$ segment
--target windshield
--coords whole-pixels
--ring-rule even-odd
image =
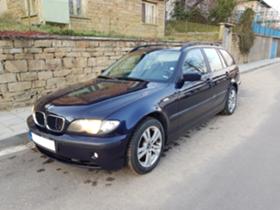
[[[131,53],[125,56],[115,63],[104,72],[103,75],[104,76],[115,78],[139,79],[143,80],[163,82],[169,80],[173,75],[175,71],[176,67],[180,54],[180,52],[175,50],[156,50],[158,51],[146,52],[137,52]]]

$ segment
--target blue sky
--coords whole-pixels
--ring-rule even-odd
[[[268,4],[272,6],[272,7],[280,12],[280,1],[278,0],[265,0]]]

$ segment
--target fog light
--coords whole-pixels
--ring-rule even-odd
[[[95,160],[96,159],[99,157],[98,153],[95,152],[92,156],[91,158]]]

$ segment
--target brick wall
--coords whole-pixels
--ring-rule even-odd
[[[101,70],[105,68],[120,57],[136,46],[147,44],[155,44],[155,42],[113,39],[98,39],[80,38],[68,37],[70,38],[56,37],[48,38],[41,37],[40,39],[36,38],[32,39],[0,39],[0,109],[8,109],[16,107],[30,105],[40,96],[61,88],[75,83],[89,80],[97,76]],[[171,45],[177,45],[180,43],[168,43]]]
[[[7,7],[8,11],[12,13],[15,17],[19,18],[25,16],[26,16],[24,1],[14,0],[6,0],[7,3]]]
[[[87,20],[79,19],[78,23],[88,23],[87,27],[95,30],[108,33],[113,32],[120,34],[124,34],[129,36],[148,37],[164,37],[165,13],[165,1],[159,0],[151,0],[148,2],[153,2],[157,4],[157,20],[155,25],[144,24],[142,21],[142,0],[113,0],[109,1],[99,0],[89,1],[88,0],[85,17],[89,19]],[[73,28],[80,27],[74,22],[71,18],[71,23]]]
[[[254,43],[254,44],[250,50],[249,54],[245,55],[240,52],[239,47],[239,40],[236,34],[234,34],[232,38],[231,48],[229,49],[228,49],[232,54],[238,64],[253,62],[270,58],[270,53],[272,45],[273,37],[256,36]]]

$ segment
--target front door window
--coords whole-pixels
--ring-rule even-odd
[[[184,61],[182,69],[183,74],[192,73],[196,73],[198,72],[202,74],[207,73],[207,69],[206,65],[201,49],[193,49],[188,52]]]

